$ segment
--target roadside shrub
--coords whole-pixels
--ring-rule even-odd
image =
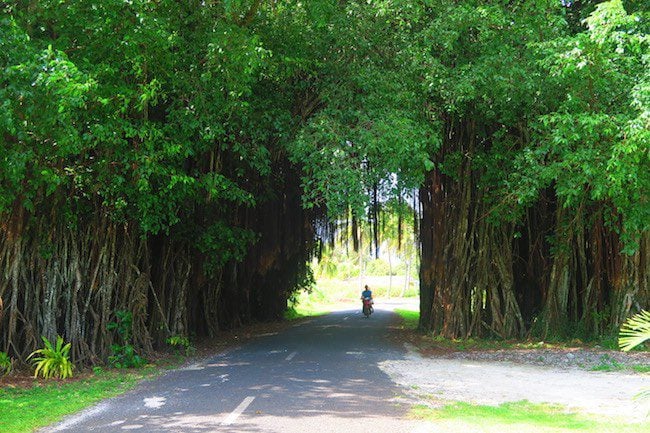
[[[131,343],[132,317],[132,313],[125,310],[120,310],[116,312],[116,321],[108,323],[107,328],[110,331],[115,331],[122,342],[121,344],[115,344],[111,345],[112,354],[108,358],[110,365],[117,368],[138,368],[146,365],[146,360],[139,355]]]
[[[6,352],[0,352],[0,376],[3,376],[9,374],[13,369],[13,361]]]
[[[48,379],[54,377],[65,379],[73,376],[73,371],[74,366],[69,357],[69,352],[71,347],[71,343],[64,344],[64,340],[61,336],[57,336],[56,343],[54,346],[44,335],[42,339],[45,347],[41,349],[36,350],[29,355],[28,359],[33,358],[32,362],[35,368],[34,377],[38,377],[40,375],[44,378]]]
[[[166,343],[173,348],[176,354],[180,354],[181,349],[184,352],[185,356],[189,356],[195,352],[195,348],[191,344],[189,338],[181,336],[172,336],[166,339]]]
[[[109,364],[116,368],[138,368],[143,366],[146,364],[146,360],[139,355],[137,353],[132,345],[127,343],[122,345],[114,344],[111,347],[112,353],[109,357]]]

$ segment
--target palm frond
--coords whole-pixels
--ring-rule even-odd
[[[622,325],[619,335],[619,348],[623,351],[628,351],[650,339],[650,312],[644,310],[630,318]]]
[[[645,400],[650,399],[650,388],[646,389],[644,389],[633,397],[634,400],[639,400],[641,401]]]

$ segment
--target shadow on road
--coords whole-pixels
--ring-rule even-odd
[[[376,424],[372,431],[389,431],[382,427],[403,417],[408,405],[403,393],[377,365],[383,361],[402,359],[404,351],[388,338],[390,330],[398,320],[392,312],[379,309],[367,320],[358,310],[342,311],[305,321],[279,334],[258,337],[236,349],[179,370],[173,371],[153,381],[144,383],[138,389],[105,403],[100,410],[73,418],[58,426],[60,431],[83,432],[110,432],[131,430],[142,432],[179,432],[198,433],[216,431],[258,432],[284,431],[340,431],[345,424],[353,425],[363,418],[365,427]]]

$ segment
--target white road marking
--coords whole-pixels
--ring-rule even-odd
[[[291,361],[297,354],[298,353],[294,351],[285,358],[286,361]]]
[[[223,362],[221,363],[217,363],[207,364],[207,367],[212,367],[210,368],[219,367],[242,366],[252,365],[251,364],[250,362],[237,362],[227,363]]]
[[[221,424],[225,426],[230,425],[241,415],[252,402],[256,398],[252,396],[248,396],[241,402],[237,408],[224,419]]]
[[[181,369],[183,371],[194,371],[203,370],[205,367],[197,363],[198,364],[194,364]]]
[[[166,398],[164,397],[157,397],[156,396],[149,398],[145,398],[143,399],[145,407],[156,409],[157,409],[163,406],[166,402]]]
[[[316,379],[311,381],[313,383],[319,383],[323,384],[327,383],[331,383],[331,381],[327,380],[320,379]]]
[[[273,336],[278,335],[278,332],[272,332],[268,333],[265,333],[256,335],[256,337],[260,337]]]
[[[53,432],[58,432],[65,431],[76,424],[80,423],[93,416],[104,412],[108,409],[109,405],[106,403],[100,403],[100,404],[88,410],[82,412],[78,415],[62,422],[48,431]]]

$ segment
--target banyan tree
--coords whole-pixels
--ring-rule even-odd
[[[144,352],[160,346],[170,336],[212,336],[220,329],[281,316],[293,292],[310,285],[309,259],[342,225],[358,249],[361,220],[371,223],[365,242],[378,255],[383,202],[406,203],[415,214],[420,253],[420,329],[449,337],[488,336],[512,338],[532,335],[587,338],[611,332],[631,313],[650,306],[650,213],[648,15],[639,2],[483,1],[331,1],[101,1],[84,0],[61,5],[50,2],[4,2],[0,11],[0,349],[21,360],[39,345],[41,336],[61,335],[71,343],[74,361],[91,363],[105,360],[116,337],[107,327],[122,310],[133,314],[132,344]]]

